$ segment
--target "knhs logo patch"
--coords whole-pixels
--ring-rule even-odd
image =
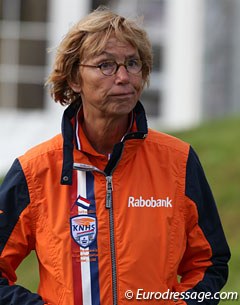
[[[97,233],[97,227],[96,218],[92,216],[84,215],[78,215],[70,218],[71,234],[75,242],[83,248],[87,248],[88,247],[95,241]]]

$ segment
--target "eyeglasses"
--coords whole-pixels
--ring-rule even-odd
[[[128,59],[130,60],[126,60],[125,63],[119,63],[119,64],[115,61],[105,61],[98,65],[94,65],[80,64],[78,65],[80,66],[92,68],[96,68],[100,69],[102,73],[106,76],[111,76],[115,74],[118,70],[120,66],[124,66],[127,71],[128,72],[132,74],[138,74],[142,69],[142,65],[143,67],[142,61],[138,59]]]

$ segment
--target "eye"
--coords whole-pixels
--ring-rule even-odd
[[[99,67],[103,70],[113,69],[115,67],[116,63],[113,61],[108,61],[104,62],[103,61],[100,65],[99,63]]]
[[[131,59],[127,61],[127,66],[130,67],[134,67],[132,68],[137,67],[141,66],[141,61],[137,59]]]

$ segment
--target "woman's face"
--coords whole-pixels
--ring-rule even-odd
[[[135,106],[141,94],[143,87],[142,71],[136,74],[129,73],[124,66],[120,66],[115,74],[111,76],[105,76],[99,68],[80,66],[80,76],[79,83],[71,86],[73,90],[80,93],[83,104],[84,116],[88,115],[94,118],[101,117],[112,118],[130,113]],[[116,61],[118,64],[123,63],[130,59],[140,59],[138,51],[130,43],[117,40],[115,36],[110,36],[102,53],[85,61],[84,60],[80,63],[88,65],[98,65],[106,61]]]

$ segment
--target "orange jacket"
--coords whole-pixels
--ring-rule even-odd
[[[15,161],[0,189],[0,304],[35,305],[47,304],[56,305],[81,305],[100,304],[104,305],[143,304],[149,304],[150,292],[158,293],[152,295],[151,304],[188,304],[189,300],[181,296],[176,303],[170,297],[169,292],[219,291],[226,282],[228,271],[227,263],[230,255],[212,195],[197,156],[189,145],[171,136],[148,129],[144,111],[139,102],[134,110],[134,122],[130,132],[114,147],[114,151],[109,159],[95,151],[88,142],[81,128],[78,109],[72,105],[66,109],[63,120],[63,137],[59,135],[48,141],[32,149]],[[40,279],[38,294],[31,293],[24,288],[14,285],[16,279],[15,270],[31,250],[35,250],[39,261]],[[197,300],[191,300],[191,304],[198,304]],[[217,300],[211,300],[211,304],[218,304]],[[160,301],[161,293],[165,293]]]

